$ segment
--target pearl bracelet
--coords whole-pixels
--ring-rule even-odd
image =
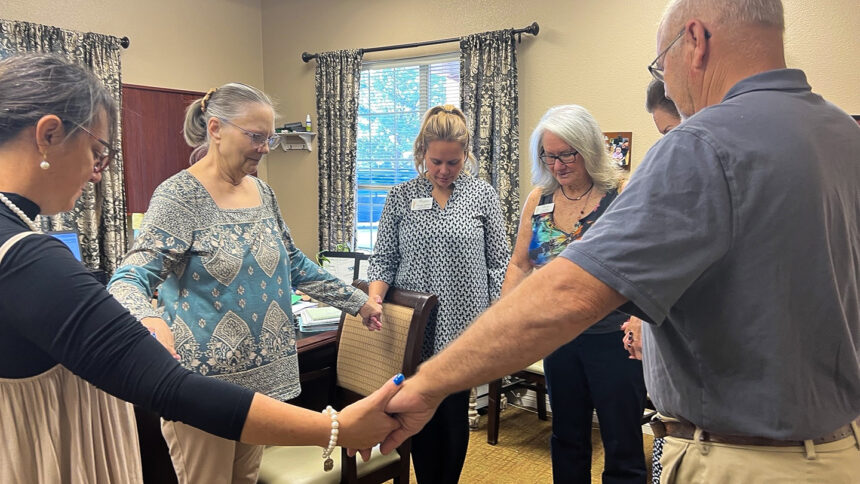
[[[328,405],[322,412],[323,414],[328,413],[331,419],[331,430],[330,439],[327,447],[322,451],[322,458],[325,459],[324,464],[324,471],[328,472],[332,470],[334,466],[334,462],[331,456],[337,443],[339,431],[338,412]]]

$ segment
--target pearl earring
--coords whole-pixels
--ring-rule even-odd
[[[39,165],[42,170],[47,170],[50,168],[50,164],[47,160],[43,160]]]

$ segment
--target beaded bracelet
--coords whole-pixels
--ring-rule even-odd
[[[322,451],[322,458],[325,459],[324,464],[324,471],[328,472],[332,470],[334,466],[334,463],[331,455],[337,443],[339,431],[338,412],[328,405],[322,412],[323,414],[328,413],[331,419],[331,430],[330,439],[327,447]]]

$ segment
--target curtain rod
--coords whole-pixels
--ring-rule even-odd
[[[125,49],[127,49],[129,47],[130,43],[130,39],[126,36],[125,36],[120,39],[120,45]]]
[[[459,42],[461,37],[445,39],[394,45],[359,49],[363,53],[402,49],[433,45],[446,43]],[[537,22],[534,22],[530,25],[520,29],[514,29],[511,34],[518,35],[521,42],[521,37],[523,33],[529,34],[537,36],[539,31],[539,26]],[[318,58],[318,54],[310,54],[304,51],[301,56],[302,60],[306,63],[313,59]]]

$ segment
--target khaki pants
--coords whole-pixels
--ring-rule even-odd
[[[162,419],[162,432],[169,448],[171,459],[180,484],[236,484],[241,483],[256,484],[264,446],[246,444],[221,438],[180,422],[166,421]]]
[[[860,429],[853,423],[854,435],[831,443],[813,445],[809,440],[807,446],[787,447],[748,446],[701,442],[667,436],[663,446],[661,484],[696,484],[777,483],[781,484],[796,483],[860,484]]]

